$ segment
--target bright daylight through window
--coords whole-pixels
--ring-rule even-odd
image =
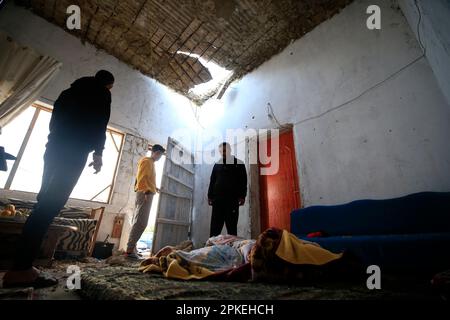
[[[0,173],[0,188],[5,189],[37,193],[40,187],[43,169],[43,157],[49,131],[49,124],[51,116],[51,109],[45,107],[39,104],[33,104],[10,123],[3,128],[0,138],[0,145],[4,146],[8,152],[16,156],[18,155],[17,164],[9,163],[7,172]],[[92,159],[91,155],[81,176],[77,184],[70,197],[76,199],[89,200],[108,203],[113,186],[117,166],[121,151],[124,135],[116,131],[108,129],[106,133],[106,139],[105,148],[103,154],[103,166],[101,172],[94,174],[94,170],[88,166]],[[22,156],[19,155],[21,146],[25,147]]]

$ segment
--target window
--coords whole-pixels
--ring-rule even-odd
[[[49,124],[51,116],[51,109],[37,103],[31,106],[2,129],[2,134],[0,138],[0,145],[5,147],[7,152],[18,157],[14,164],[8,162],[8,172],[0,172],[0,188],[13,190],[38,193],[40,187],[43,169],[43,157],[49,131]],[[94,175],[92,167],[87,167],[92,158],[91,154],[81,176],[71,195],[71,198],[109,203],[123,142],[124,134],[108,128],[106,135],[106,141],[103,156],[103,166],[101,172]]]

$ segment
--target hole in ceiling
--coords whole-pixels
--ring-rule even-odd
[[[233,72],[224,68],[213,62],[208,61],[196,54],[180,51],[176,53],[198,59],[198,62],[204,66],[210,72],[212,79],[207,82],[199,84],[190,89],[189,93],[200,97],[205,96],[210,96],[214,95],[227,80],[231,77]]]

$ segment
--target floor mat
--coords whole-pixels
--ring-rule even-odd
[[[142,274],[133,266],[112,266],[103,268],[83,269],[82,274],[82,283],[80,293],[83,298],[97,300],[152,300],[175,299],[193,300],[197,299],[246,300],[264,299],[269,300],[279,299],[320,300],[360,300],[435,299],[441,298],[432,294],[422,286],[406,287],[402,285],[394,290],[368,290],[365,283],[359,284],[337,283],[314,286],[298,286],[257,283],[242,283],[199,281],[187,281],[167,279],[158,274]]]
[[[283,299],[306,300],[429,300],[448,300],[449,297],[432,291],[428,281],[414,282],[410,278],[386,277],[382,279],[382,290],[368,290],[365,283],[327,283],[310,286],[279,285],[260,283],[241,283],[202,281],[186,281],[167,279],[158,274],[143,274],[137,271],[138,263],[129,261],[120,257],[101,262],[93,260],[89,263],[76,261],[55,262],[52,268],[43,269],[60,279],[58,286],[34,290],[30,288],[14,289],[2,289],[0,284],[0,300],[57,300],[61,299],[68,300],[78,299],[99,300],[161,300],[165,299],[182,300],[210,299],[221,300],[250,300],[265,299],[270,300]],[[66,285],[67,278],[72,275],[66,271],[70,265],[77,265],[81,271],[81,290],[69,290]],[[4,276],[0,272],[0,279]]]

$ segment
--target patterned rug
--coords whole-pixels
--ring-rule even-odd
[[[8,299],[21,300],[60,300],[84,299],[93,300],[197,300],[255,300],[259,299],[274,300],[278,299],[299,300],[421,300],[449,300],[448,290],[438,293],[432,290],[429,281],[414,282],[410,278],[384,277],[381,284],[382,290],[368,290],[365,283],[325,283],[308,286],[282,285],[259,283],[243,283],[200,281],[183,281],[167,279],[157,274],[144,274],[137,271],[138,265],[119,257],[115,257],[106,261],[100,261],[90,258],[83,262],[77,261],[55,261],[54,266],[44,270],[51,273],[59,279],[58,286],[42,289],[23,288],[19,289],[3,289],[0,282],[0,300]],[[80,290],[68,290],[66,286],[66,280],[69,275],[66,270],[68,266],[74,264],[80,266],[82,282]],[[0,272],[0,279],[4,276]]]
[[[308,300],[372,300],[423,299],[442,299],[438,295],[434,295],[422,284],[405,286],[404,284],[385,284],[393,288],[378,290],[368,290],[365,283],[358,284],[338,283],[331,283],[312,286],[297,286],[256,283],[242,283],[199,281],[183,281],[167,279],[157,274],[143,274],[137,271],[136,266],[108,266],[100,268],[87,268],[82,271],[82,284],[80,292],[81,296],[86,299],[99,300],[151,300],[178,299],[189,300],[193,299],[248,300],[266,299],[264,300],[285,299]]]

